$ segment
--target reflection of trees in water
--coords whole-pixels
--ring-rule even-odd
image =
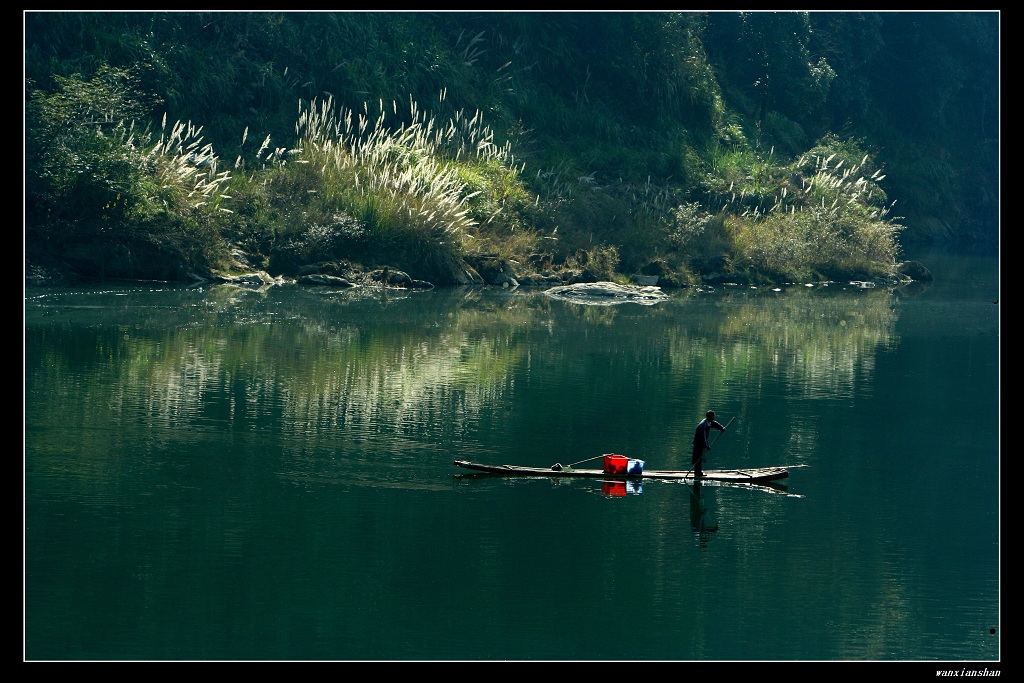
[[[34,358],[46,358],[30,369],[34,386],[54,395],[74,394],[88,410],[136,412],[150,424],[204,423],[242,428],[273,423],[282,433],[350,435],[354,438],[407,436],[416,441],[455,438],[471,429],[481,412],[538,395],[521,391],[534,372],[565,393],[568,386],[596,389],[629,400],[628,391],[643,394],[645,382],[658,392],[686,385],[705,392],[731,381],[753,384],[765,377],[784,377],[798,394],[842,396],[852,392],[855,382],[870,381],[876,351],[892,344],[895,316],[888,292],[827,293],[796,290],[779,295],[762,292],[683,295],[653,307],[631,305],[595,307],[554,301],[537,293],[500,295],[469,289],[417,297],[396,291],[386,309],[374,297],[293,290],[255,291],[215,288],[207,292],[153,293],[138,306],[111,305],[89,312],[88,324],[76,324],[69,314],[57,325],[30,325],[26,341]],[[42,403],[41,410],[59,410],[60,402]],[[103,424],[107,416],[99,413],[90,420]],[[81,376],[106,379],[79,383]]]
[[[201,424],[214,428],[265,429],[307,435],[327,433],[366,440],[377,434],[421,438],[464,429],[484,405],[498,402],[523,347],[511,342],[510,328],[523,329],[520,315],[499,304],[480,304],[451,297],[440,299],[438,307],[403,308],[393,300],[386,311],[372,298],[259,291],[218,286],[205,293],[165,294],[168,305],[154,305],[159,293],[136,308],[89,307],[89,324],[78,325],[67,315],[60,326],[31,326],[27,331],[40,361],[32,370],[35,385],[49,394],[76,395],[76,405],[101,412],[90,419],[99,425],[110,421],[109,413],[136,413],[150,426]],[[40,401],[41,411],[60,411],[61,403]]]

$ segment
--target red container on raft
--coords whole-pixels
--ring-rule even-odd
[[[627,473],[627,468],[629,459],[623,455],[613,454],[606,454],[603,456],[604,462],[604,466],[603,470],[605,474],[614,474],[619,475]]]

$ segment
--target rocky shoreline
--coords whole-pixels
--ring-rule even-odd
[[[662,289],[691,286],[663,280],[657,276],[639,274],[629,277],[631,284],[612,283],[585,270],[574,269],[530,271],[520,272],[516,264],[498,259],[483,258],[473,264],[465,263],[460,281],[446,284],[499,287],[506,289],[524,287],[540,287],[554,291],[552,295],[571,299],[657,301]],[[429,290],[441,285],[412,277],[406,272],[396,268],[384,267],[368,269],[358,265],[342,261],[325,262],[304,266],[293,276],[273,275],[264,270],[248,267],[243,258],[236,258],[235,273],[191,273],[186,281],[193,283],[231,284],[248,287],[291,285],[343,289],[368,286],[420,290]],[[918,261],[904,261],[898,265],[893,276],[884,280],[850,279],[851,283],[866,287],[906,285],[912,282],[930,283],[933,277],[929,269]],[[81,283],[80,279],[61,269],[25,262],[25,286],[60,286]],[[705,286],[746,283],[732,281],[725,275],[705,277]]]

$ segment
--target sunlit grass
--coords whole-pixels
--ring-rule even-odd
[[[150,150],[146,158],[153,165],[155,179],[164,201],[168,195],[173,195],[195,209],[209,204],[227,211],[221,204],[224,199],[231,199],[223,193],[232,176],[230,170],[218,171],[219,161],[211,143],[203,144],[202,129],[191,122],[176,122],[167,130],[166,114],[162,124],[162,133],[158,141]],[[125,142],[132,143],[130,135]]]
[[[713,155],[705,211],[675,211],[672,232],[674,243],[688,255],[690,263],[708,262],[708,257],[727,252],[731,269],[759,273],[773,279],[795,279],[815,277],[891,276],[899,251],[898,234],[903,228],[892,214],[894,202],[889,202],[881,183],[887,175],[871,163],[871,155],[862,151],[854,141],[842,141],[831,135],[792,163],[786,164],[774,159],[774,149],[763,159],[746,150]],[[721,245],[721,239],[710,241],[705,231],[714,212],[723,219],[729,244]]]
[[[496,233],[510,238],[517,229],[519,213],[532,202],[519,179],[523,168],[518,166],[508,143],[500,145],[479,111],[470,116],[459,110],[443,122],[425,113],[411,98],[406,104],[377,102],[375,107],[365,103],[361,111],[336,106],[331,98],[300,104],[296,126],[297,147],[290,149],[277,148],[267,139],[254,157],[266,173],[268,191],[274,194],[285,224],[281,232],[296,234],[313,225],[331,225],[333,216],[348,215],[360,224],[359,245],[364,254],[401,266],[422,268],[435,277],[458,270],[461,257],[475,247],[474,240],[493,241]],[[514,240],[529,242],[531,232],[523,229]]]
[[[323,192],[356,209],[355,214],[365,219],[371,231],[406,229],[423,232],[437,239],[450,239],[457,242],[476,228],[477,224],[469,215],[468,201],[476,192],[469,192],[456,164],[460,159],[495,160],[505,164],[514,163],[510,151],[494,144],[492,131],[483,124],[480,114],[468,119],[459,114],[442,126],[419,110],[414,102],[409,103],[408,120],[389,124],[389,110],[381,104],[373,115],[367,107],[361,114],[342,108],[335,110],[332,100],[311,103],[300,114],[296,129],[302,149],[301,159],[319,169],[322,177]],[[398,104],[392,104],[391,113],[398,119]]]

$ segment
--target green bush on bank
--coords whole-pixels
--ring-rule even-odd
[[[35,92],[26,105],[26,244],[30,256],[45,260],[60,259],[85,276],[181,279],[220,261],[225,251],[220,232],[221,191],[229,176],[219,172],[211,146],[202,144],[201,129],[178,122],[155,141],[150,129],[137,129],[133,118],[150,105],[138,87],[137,77],[130,71],[103,67],[88,83],[77,77],[56,77],[62,88],[54,94]]]
[[[827,135],[790,165],[774,159],[774,149],[764,160],[750,150],[722,151],[718,149],[709,157],[711,166],[704,183],[709,211],[697,203],[682,204],[673,210],[668,239],[690,268],[700,271],[743,273],[749,278],[788,281],[815,278],[878,278],[892,275],[899,253],[898,233],[904,228],[891,215],[892,205],[879,183],[886,175],[871,164],[872,154],[864,151],[862,142]]]

